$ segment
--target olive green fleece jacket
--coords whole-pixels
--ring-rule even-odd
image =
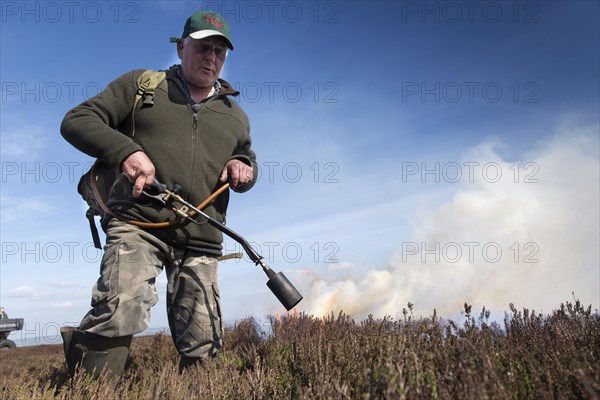
[[[66,140],[79,150],[116,168],[131,154],[137,151],[144,151],[155,165],[157,179],[170,187],[178,183],[183,189],[181,195],[192,204],[199,204],[224,183],[218,181],[222,169],[229,160],[238,159],[253,167],[255,180],[235,190],[241,192],[249,190],[256,181],[257,167],[255,154],[252,150],[248,117],[237,103],[230,97],[239,95],[227,82],[220,80],[221,86],[219,94],[203,100],[200,107],[195,111],[188,93],[177,72],[177,65],[168,69],[166,79],[156,88],[153,105],[138,104],[131,120],[137,78],[146,70],[136,70],[126,73],[109,84],[105,90],[72,109],[65,116],[61,126],[61,133]],[[113,211],[127,218],[148,222],[159,222],[177,219],[175,213],[158,202],[143,195],[136,200],[132,195],[132,185],[122,173],[110,192],[108,204]],[[222,233],[207,223],[199,225],[187,222],[171,228],[147,229],[170,245],[193,249],[215,256],[221,255],[222,245]],[[228,190],[204,211],[219,222],[224,222],[229,196]]]

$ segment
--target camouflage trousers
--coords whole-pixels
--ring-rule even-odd
[[[158,297],[155,285],[156,278],[165,268],[168,277],[167,294],[167,311],[170,328],[176,348],[182,356],[201,357],[214,356],[222,345],[223,329],[217,275],[218,263],[217,259],[167,245],[153,235],[135,226],[112,218],[109,224],[99,278],[93,288],[91,309],[82,320],[79,329],[107,337],[129,336],[144,331],[149,325],[151,308],[156,304]]]

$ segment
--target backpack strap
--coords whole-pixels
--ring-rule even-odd
[[[86,212],[86,217],[88,220],[93,241],[95,248],[99,249],[103,249],[101,244],[98,230],[95,223],[94,217],[99,214],[95,211],[95,210],[90,207]]]
[[[137,89],[134,101],[134,107],[143,98],[143,105],[153,105],[153,99],[155,90],[166,77],[165,71],[146,70],[141,74],[136,83],[137,85]]]
[[[136,81],[137,89],[135,93],[131,114],[132,127],[131,136],[135,136],[135,111],[140,100],[142,101],[142,106],[147,106],[149,107],[153,105],[155,90],[166,77],[166,71],[145,70]]]

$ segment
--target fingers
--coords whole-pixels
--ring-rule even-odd
[[[144,188],[149,186],[153,183],[154,177],[154,173],[150,174],[152,175],[139,175],[134,182],[132,195],[134,196],[132,197],[138,198],[141,194],[144,189]]]
[[[221,174],[220,180],[223,182],[228,181],[231,187],[234,189],[240,186],[248,183],[253,180],[253,168],[239,160],[230,160],[225,166]]]
[[[145,177],[141,176],[139,176],[135,181],[134,183],[132,195],[136,198],[140,196],[143,190],[145,182]]]
[[[153,182],[155,173],[155,168],[152,162],[143,151],[138,151],[128,156],[122,164],[122,171],[133,185],[133,190],[132,194],[136,198],[140,196],[145,186],[149,186]]]
[[[228,173],[227,166],[224,167],[220,176],[220,181],[222,182],[226,182],[228,179]]]

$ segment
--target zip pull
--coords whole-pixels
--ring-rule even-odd
[[[195,112],[193,115],[193,128],[196,129],[198,125],[198,122],[197,115]]]

